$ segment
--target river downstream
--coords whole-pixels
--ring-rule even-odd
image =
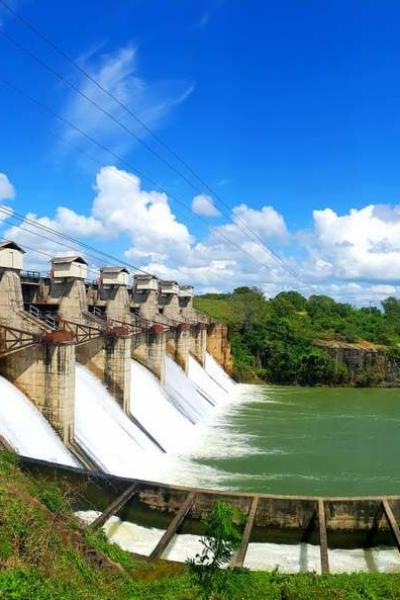
[[[224,474],[218,486],[243,491],[278,494],[341,496],[385,494],[398,494],[400,490],[400,472],[398,468],[398,449],[400,437],[400,391],[396,389],[334,388],[312,388],[265,386],[246,386],[243,400],[216,419],[206,440],[210,456],[195,458],[198,463],[212,467]],[[230,440],[226,452],[222,451],[226,440]]]

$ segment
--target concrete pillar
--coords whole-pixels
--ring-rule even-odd
[[[15,385],[31,400],[61,437],[67,445],[74,439],[75,383],[75,346],[68,332],[57,331],[46,334],[44,343],[21,350],[0,360],[0,373]]]
[[[106,360],[104,376],[104,382],[111,394],[115,397],[126,414],[130,414],[131,382],[131,339],[129,336],[111,332],[106,338]]]
[[[22,319],[20,315],[20,311],[23,311],[24,306],[23,302],[22,289],[19,272],[11,270],[0,270],[0,321],[4,324],[11,326],[9,327],[21,328]]]
[[[120,285],[115,285],[113,286],[109,286],[105,288],[104,287],[100,288],[100,299],[106,301],[106,314],[108,319],[113,320],[130,323],[131,320],[130,303],[127,287]]]
[[[181,319],[179,299],[178,294],[162,294],[159,300],[160,306],[162,310],[162,314],[167,318],[173,320],[179,321]]]
[[[206,325],[202,323],[198,323],[190,328],[190,352],[203,367],[205,363],[205,358],[207,342],[207,330]]]
[[[89,369],[104,384],[126,413],[129,413],[131,386],[131,371],[130,367],[131,349],[131,339],[128,332],[121,327],[114,327],[107,335],[96,338],[77,347],[76,350],[76,356],[78,361]]]
[[[175,359],[177,363],[181,366],[183,370],[187,373],[188,369],[188,363],[190,344],[190,331],[188,326],[183,324],[176,327],[176,333],[175,342],[176,346]]]
[[[84,279],[66,278],[61,280],[51,280],[50,296],[52,303],[58,303],[59,306],[58,311],[59,316],[63,319],[76,322],[83,322],[84,318],[83,314],[88,310],[87,306],[86,291]]]
[[[150,330],[141,332],[134,336],[132,342],[132,358],[136,360],[142,364],[155,374],[162,384],[165,382],[165,360],[167,343],[165,329],[159,325],[154,325]]]
[[[139,315],[145,319],[152,321],[156,319],[159,315],[158,296],[158,291],[154,290],[143,290],[145,291],[136,292],[134,299],[134,302],[138,304],[138,309]]]
[[[148,340],[148,354],[149,364],[152,371],[158,378],[163,385],[165,381],[165,367],[166,345],[166,334],[160,326],[155,325],[149,333]]]

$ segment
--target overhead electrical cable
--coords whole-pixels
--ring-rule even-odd
[[[133,111],[122,101],[99,82],[85,69],[49,38],[37,27],[10,7],[4,0],[0,0],[2,5],[21,22],[43,40],[48,45],[101,90],[112,99],[143,127],[153,138],[183,165],[189,170],[191,174],[209,190],[229,212],[229,215],[223,210],[219,211],[229,219],[233,218],[234,224],[243,232],[257,240],[257,245],[261,244],[261,248],[273,257],[291,275],[302,283],[298,275],[279,254],[269,247],[258,233],[252,230],[240,216],[234,214],[232,210],[225,202],[194,170],[191,166],[172,149]],[[191,181],[179,170],[156,151],[139,136],[108,111],[101,106],[71,82],[28,49],[3,31],[0,29],[0,33],[17,47],[29,55],[46,69],[93,105],[100,111],[111,119],[140,143],[150,152],[166,165],[176,174],[185,180],[192,188],[201,193],[201,189]]]
[[[158,182],[153,179],[129,163],[122,157],[109,148],[66,118],[60,115],[55,111],[25,91],[15,84],[3,78],[0,78],[0,83],[11,89],[16,93],[28,99],[33,103],[69,127],[77,132],[89,141],[104,151],[108,153],[130,170],[135,171],[144,179],[150,182],[162,192],[181,205],[191,214],[190,208],[182,201],[177,197],[159,186]],[[234,241],[226,237],[218,230],[214,229],[213,233],[224,241],[237,249],[242,253],[248,256],[252,262],[256,262],[265,266],[269,266],[259,260]],[[207,222],[199,215],[193,215],[202,222]],[[136,270],[149,274],[138,267],[132,267]],[[280,265],[293,276],[288,270],[285,264]]]
[[[15,219],[11,226],[16,227],[20,230],[62,247],[63,249],[77,253],[81,250],[75,246],[71,246],[59,239],[42,234],[34,230],[35,227],[41,230],[41,224],[22,216],[17,216],[17,214],[12,214],[4,210],[4,207],[0,207],[0,213],[7,214],[7,220]],[[96,263],[98,268],[105,266],[107,266],[100,262],[101,257],[95,254],[85,251],[85,256]],[[55,234],[62,236],[61,232],[57,232],[57,230],[50,230],[46,228],[44,230],[51,231],[52,235]],[[20,223],[30,223],[32,228],[23,227]],[[97,254],[102,254],[100,250],[96,250]],[[23,247],[29,248],[23,243]]]

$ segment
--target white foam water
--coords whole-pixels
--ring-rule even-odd
[[[234,381],[208,352],[206,352],[205,357],[205,372],[221,386],[226,392],[230,393],[236,385]]]
[[[131,389],[130,412],[161,446],[168,453],[184,452],[193,442],[194,426],[187,417],[178,410],[155,375],[137,361],[131,360]]]
[[[71,466],[78,466],[78,464],[66,448],[46,419],[26,396],[4,377],[0,376],[0,433],[19,454],[30,457]]]
[[[86,452],[103,471],[120,476],[193,486],[198,485],[207,486],[208,481],[218,481],[218,471],[210,467],[198,465],[183,456],[176,456],[164,453],[124,412],[102,383],[86,368],[77,364],[76,382],[75,438],[80,447]],[[161,417],[156,413],[153,417],[155,423]],[[148,372],[144,375],[146,381],[152,380],[147,378]],[[195,427],[189,424],[195,432]],[[163,425],[160,419],[159,426]]]
[[[225,388],[221,387],[219,383],[210,376],[207,372],[193,357],[189,355],[188,366],[188,377],[193,383],[198,391],[207,398],[210,403],[214,406],[223,403],[227,403],[229,399],[229,395]]]
[[[255,571],[279,569],[282,573],[295,573],[309,571],[320,573],[320,551],[319,546],[310,544],[294,544],[250,543],[247,550],[244,566]],[[360,571],[367,572],[400,572],[400,567],[397,548],[385,547],[376,547],[369,549],[358,548],[354,549],[329,549],[329,557],[330,571],[335,573]],[[103,528],[109,540],[125,550],[146,556],[149,556],[164,533],[163,529],[144,527],[127,521],[123,521],[114,516],[107,521]],[[189,558],[193,558],[202,548],[199,536],[190,534],[177,534],[163,553],[163,558],[180,562],[184,562]],[[100,513],[95,511],[80,511],[75,514],[86,524],[90,524]]]
[[[204,422],[213,408],[213,404],[203,395],[198,391],[193,383],[187,376],[183,369],[169,357],[167,356],[165,360],[165,389],[177,409],[194,424]]]
[[[157,465],[163,455],[159,448],[134,424],[98,379],[86,367],[76,364],[76,371],[75,438],[77,442],[105,472],[112,473],[116,475],[148,479],[157,475],[161,475],[162,471]]]

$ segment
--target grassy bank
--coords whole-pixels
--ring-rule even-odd
[[[152,562],[144,558],[135,557],[107,541],[102,533],[82,528],[70,509],[68,501],[55,486],[22,473],[12,455],[2,452],[0,456],[0,600],[201,600],[201,592],[192,581],[185,566],[164,561]],[[251,573],[244,570],[230,573],[223,594],[207,600],[326,600],[343,599],[394,600],[400,598],[400,575],[366,574],[317,576],[313,574],[285,575],[277,573]]]

